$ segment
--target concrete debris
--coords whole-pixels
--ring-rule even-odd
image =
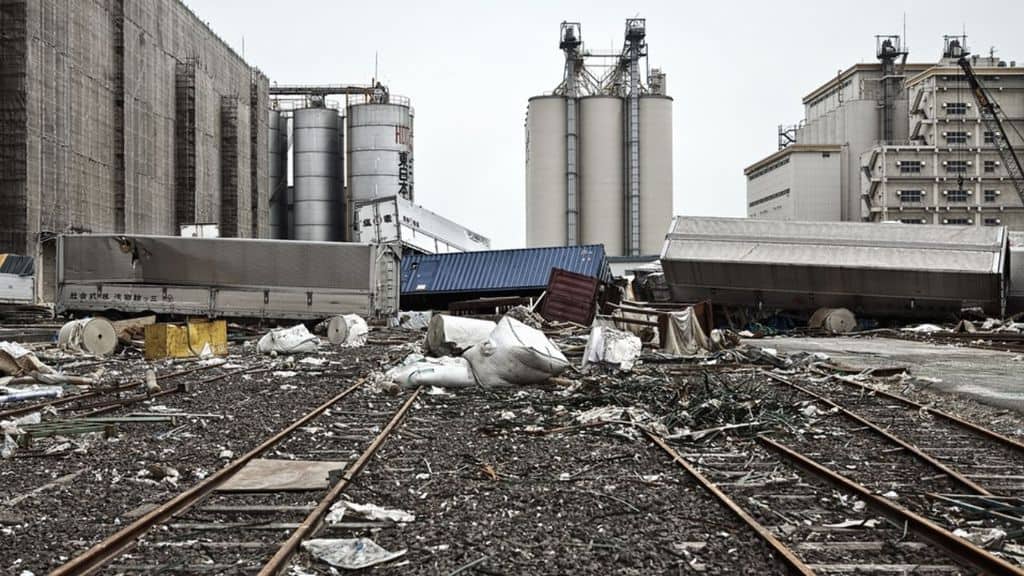
[[[640,338],[631,333],[607,327],[595,326],[591,330],[583,359],[583,367],[594,364],[605,364],[626,371],[630,370],[641,353],[642,345]]]
[[[264,354],[288,354],[311,353],[316,352],[319,345],[319,339],[308,331],[305,325],[299,324],[290,328],[274,329],[270,331],[261,338],[257,345],[257,352]]]
[[[496,322],[439,314],[431,318],[425,339],[426,349],[433,356],[455,356],[460,355],[471,347],[486,341],[496,326]]]
[[[396,552],[389,552],[368,538],[356,538],[354,539],[311,539],[302,543],[302,547],[314,557],[333,566],[348,570],[357,570],[392,561],[405,555],[408,550],[404,549]]]
[[[529,327],[514,319],[506,316],[498,324],[486,341],[471,348],[463,356],[468,360],[479,383],[485,387],[525,385],[538,383],[559,375],[570,367],[569,362],[557,346],[548,339],[543,332]]]

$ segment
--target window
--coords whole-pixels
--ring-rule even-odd
[[[984,202],[990,203],[997,202],[1000,194],[1000,190],[984,190],[983,195]]]
[[[944,192],[944,194],[948,202],[966,202],[970,193],[969,191],[965,190],[948,190]]]
[[[996,169],[1000,162],[993,160],[984,160],[984,172],[989,173],[995,173]]]
[[[901,202],[921,202],[923,199],[923,190],[901,190],[896,192]]]
[[[370,227],[372,224],[370,219],[364,219],[362,222],[362,226],[365,227]]]
[[[994,144],[995,142],[994,132],[990,131],[985,131],[984,134],[984,143],[987,144]]]
[[[383,221],[386,223],[391,223],[392,221],[392,215],[390,214],[385,214],[383,217]]]
[[[1001,225],[1001,220],[998,218],[984,218],[983,222],[985,226],[996,226]]]
[[[963,173],[967,172],[969,162],[965,160],[951,160],[945,162],[946,171],[949,173]]]
[[[945,104],[947,114],[952,115],[965,115],[967,112],[967,103],[963,102],[950,102]]]
[[[897,164],[901,173],[920,173],[924,163],[921,161],[898,161]]]
[[[901,222],[899,223],[908,224],[925,224],[925,219],[919,219],[915,218],[913,219],[904,219],[898,220]]]
[[[945,139],[948,144],[966,144],[968,136],[966,132],[960,131],[954,132],[948,132],[944,133]]]
[[[943,224],[950,225],[972,225],[973,221],[968,218],[949,218],[943,220]]]
[[[750,208],[778,199],[788,196],[790,193],[790,189],[786,189],[779,192],[774,193],[754,201],[750,202],[748,206]]]

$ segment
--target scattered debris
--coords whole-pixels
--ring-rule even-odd
[[[356,538],[354,539],[313,539],[303,542],[302,547],[308,551],[314,557],[333,566],[348,570],[358,570],[394,560],[406,554],[406,549],[395,552],[389,552],[368,538]]]
[[[290,328],[274,329],[270,331],[261,338],[257,345],[257,351],[264,354],[287,354],[310,353],[315,352],[319,345],[319,339],[308,331],[305,325],[299,324]]]

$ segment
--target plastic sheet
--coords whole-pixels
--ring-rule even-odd
[[[404,549],[396,552],[389,552],[368,538],[357,538],[353,539],[313,539],[303,542],[302,547],[308,551],[311,555],[333,566],[348,570],[358,570],[394,560],[406,554],[407,550]]]

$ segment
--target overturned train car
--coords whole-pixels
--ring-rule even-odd
[[[124,313],[147,313],[300,320],[318,319],[337,314],[354,313],[370,318],[390,317],[398,312],[400,256],[392,247],[368,244],[242,239],[211,239],[157,236],[65,235],[58,238],[58,311],[94,313],[113,311]]]
[[[717,304],[810,312],[821,307],[846,307],[863,316],[886,318],[935,318],[954,315],[967,307],[982,307],[988,315],[1003,316],[1006,307],[1010,259],[1007,233],[1004,227],[937,226],[838,222],[787,222],[732,218],[675,217],[660,258],[673,300],[688,301],[711,299]]]

